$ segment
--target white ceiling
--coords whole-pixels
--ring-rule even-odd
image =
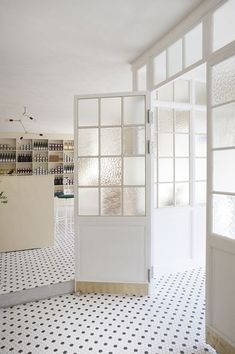
[[[129,62],[139,55],[176,24],[201,2],[201,0],[0,0],[0,131],[14,131],[19,130],[17,126],[5,121],[10,118],[20,118],[23,111],[23,106],[27,106],[29,113],[38,119],[35,124],[30,122],[27,126],[28,130],[56,133],[73,133],[73,95],[78,94],[123,91],[131,91],[131,75]]]

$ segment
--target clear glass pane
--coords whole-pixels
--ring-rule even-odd
[[[99,195],[98,188],[79,188],[78,191],[78,211],[79,215],[98,215],[99,213]]]
[[[176,205],[181,206],[188,205],[189,203],[189,183],[176,183],[175,186],[175,201]]]
[[[122,193],[122,192],[121,188],[101,188],[101,215],[121,215]]]
[[[174,82],[174,98],[175,102],[182,103],[189,103],[190,99],[190,91],[189,82],[190,81],[186,80],[179,79]]]
[[[229,0],[217,10],[214,12],[213,19],[212,24],[213,22],[213,49],[216,50],[235,40],[235,25],[234,18],[235,8],[235,4],[234,0]]]
[[[207,176],[207,162],[205,158],[196,158],[195,161],[195,179],[199,181],[202,180],[206,180]]]
[[[100,159],[101,167],[101,172],[100,170],[101,176],[101,185],[119,185],[121,184],[122,174],[122,167],[121,158],[102,158]]]
[[[228,192],[235,192],[235,171],[234,167],[235,155],[235,150],[224,150],[220,151],[214,151],[213,154],[213,191]]]
[[[145,128],[143,127],[124,127],[123,130],[123,154],[126,155],[136,155],[145,154]]]
[[[144,124],[145,122],[145,96],[133,96],[129,97],[124,97],[124,123],[125,125],[134,124]]]
[[[127,185],[144,185],[145,183],[145,157],[125,157],[124,160],[124,184]]]
[[[196,182],[195,185],[195,202],[200,204],[202,203],[206,203],[206,182]]]
[[[171,109],[162,108],[158,108],[158,131],[161,132],[173,132],[173,110]]]
[[[180,110],[175,110],[175,132],[184,133],[190,132],[189,131],[189,127],[190,115],[190,111]]]
[[[156,85],[166,80],[166,51],[164,51],[154,58],[154,63],[153,61],[154,69],[154,84]]]
[[[158,136],[158,156],[161,157],[172,157],[173,155],[173,134],[165,134],[159,133]]]
[[[124,198],[123,205],[123,211],[124,215],[135,216],[141,215],[145,215],[145,188],[141,188],[139,187],[137,188],[124,188],[123,191],[123,200]]]
[[[173,159],[169,159],[161,158],[158,161],[158,176],[159,182],[172,182],[173,180]]]
[[[121,155],[121,128],[101,128],[101,155]]]
[[[200,24],[195,27],[189,32],[185,35],[185,67],[187,67],[198,61],[202,59],[202,24]]]
[[[78,132],[78,156],[93,156],[98,155],[98,129],[94,128],[90,128],[86,129],[79,129]]]
[[[194,113],[195,120],[194,118],[195,133],[204,134],[208,133],[207,132],[207,116],[206,111],[200,111],[196,110]]]
[[[190,180],[189,179],[189,159],[182,158],[178,159],[176,157],[175,162],[175,180],[181,182]]]
[[[81,126],[97,126],[98,124],[99,111],[98,106],[98,99],[79,99],[78,102],[78,125]]]
[[[195,82],[195,104],[198,105],[202,105],[206,106],[207,104],[207,96],[206,87],[206,83],[200,82]]]
[[[99,175],[98,164],[98,158],[80,158],[78,161],[78,172],[79,170],[78,177],[78,182],[79,186],[97,186],[98,184]]]
[[[173,102],[173,82],[172,82],[168,84],[163,86],[157,90],[157,100],[162,101],[168,101]]]
[[[235,239],[235,198],[234,196],[222,195],[213,195],[213,233],[228,237],[234,239]]]
[[[212,69],[212,105],[214,105],[228,102],[229,101],[235,100],[235,56],[234,56],[216,65]]]
[[[231,104],[224,105],[220,107],[218,107],[212,110],[213,130],[213,147],[226,147],[235,146],[235,103],[231,103]]]
[[[144,65],[144,66],[138,69],[137,72],[137,90],[140,91],[145,91],[146,89],[146,65]]]
[[[160,183],[158,186],[158,207],[162,207],[173,206],[174,204],[173,188],[173,184],[171,183]]]
[[[189,155],[189,135],[187,134],[175,134],[175,156],[180,157],[190,156]]]
[[[180,39],[168,48],[168,73],[169,77],[170,77],[182,70],[182,39]]]
[[[101,114],[100,112],[101,120],[101,125],[121,125],[121,98],[115,97],[113,98],[103,98],[100,100],[100,104]]]
[[[207,153],[207,139],[206,135],[196,135],[195,138],[195,155],[198,157],[206,157]]]

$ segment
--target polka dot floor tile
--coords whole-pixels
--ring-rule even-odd
[[[147,297],[141,296],[122,296],[99,294],[77,295],[66,295],[0,310],[0,353],[5,354],[9,353],[40,354],[44,353],[75,354],[101,353],[108,354],[130,354],[134,353],[147,354],[201,354],[206,353],[217,354],[212,348],[205,344],[205,315],[204,272],[202,268],[163,276],[154,280],[154,290],[152,295]]]
[[[73,211],[71,208],[69,211],[65,208],[59,208],[56,213],[55,222],[55,243],[54,247],[11,252],[0,253],[0,294],[4,294],[37,287],[47,285],[53,284],[74,279],[74,242],[73,219]],[[69,216],[66,220],[65,215]]]

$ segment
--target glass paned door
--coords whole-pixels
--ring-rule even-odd
[[[151,157],[149,153],[150,139],[150,125],[148,117],[149,101],[148,95],[144,93],[85,96],[75,96],[75,144],[76,194],[75,199],[76,209],[75,213],[77,241],[76,281],[148,283],[149,279],[148,271],[151,267],[151,223]]]
[[[208,63],[208,76],[209,80],[208,91],[208,164],[207,227],[207,268],[206,272],[207,278],[207,324],[208,330],[218,334],[222,338],[235,346],[235,322],[234,309],[235,287],[234,281],[235,277],[235,192],[235,168],[234,164],[235,158],[235,112],[234,108],[235,102],[235,48],[224,50]]]

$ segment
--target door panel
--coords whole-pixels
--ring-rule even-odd
[[[235,112],[234,108],[235,102],[235,47],[219,54],[208,63],[208,136],[208,180],[207,213],[207,284],[206,288],[207,298],[207,323],[208,339],[209,343],[216,347],[216,341],[211,339],[217,337],[217,343],[222,342],[227,343],[235,350],[235,309],[234,305],[235,291],[235,176],[234,172],[235,168],[234,164],[235,158]]]
[[[113,283],[125,283],[148,284],[149,280],[149,270],[151,266],[151,192],[151,156],[147,153],[148,141],[150,137],[150,126],[148,120],[149,99],[147,93],[130,93],[124,94],[86,96],[75,96],[75,145],[76,193],[75,197],[76,243],[76,279],[79,291],[79,282],[89,282],[95,284],[100,282]]]

